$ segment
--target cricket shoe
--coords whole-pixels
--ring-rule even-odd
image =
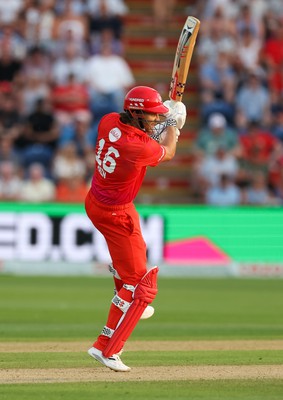
[[[155,310],[154,309],[152,306],[147,306],[143,312],[140,318],[140,319],[144,320],[142,319],[147,319],[151,317],[154,313]]]
[[[112,356],[107,358],[102,355],[102,351],[101,351],[94,347],[92,347],[88,350],[88,354],[99,362],[103,364],[105,366],[117,372],[127,372],[131,370],[131,368],[125,365],[117,354],[113,354]]]

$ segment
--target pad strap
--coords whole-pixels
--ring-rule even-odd
[[[128,310],[131,304],[131,303],[121,298],[120,296],[116,295],[115,295],[112,300],[112,303],[124,313],[126,313]]]
[[[111,338],[114,333],[114,330],[106,326],[105,325],[101,332],[101,335],[107,336],[107,337]]]
[[[127,312],[123,315],[121,320],[103,352],[103,357],[109,357],[119,352],[133,331],[147,305],[152,302],[156,295],[158,290],[157,287],[157,279],[158,267],[155,267],[148,271],[136,287],[134,294],[134,299],[129,308]]]

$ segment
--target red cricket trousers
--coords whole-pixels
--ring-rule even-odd
[[[123,283],[135,286],[147,272],[146,265],[146,245],[142,236],[140,225],[139,215],[137,212],[133,203],[129,203],[122,205],[106,205],[98,202],[90,190],[86,198],[85,203],[86,212],[93,224],[102,234],[105,238],[114,267],[118,273]]]

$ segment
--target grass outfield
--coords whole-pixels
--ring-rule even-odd
[[[226,380],[228,381],[181,382],[177,381],[173,382],[162,382],[162,384],[153,382],[115,383],[104,382],[69,384],[38,384],[33,386],[27,385],[1,385],[1,400],[8,400],[19,399],[24,400],[57,400],[61,399],[76,400],[111,400],[118,399],[139,400],[150,399],[170,400],[174,399],[183,400],[268,400],[282,400],[283,387],[283,383],[275,380],[263,381],[254,380],[250,381]]]
[[[173,399],[234,400],[282,400],[283,393],[283,280],[277,279],[264,280],[258,279],[219,279],[159,278],[159,293],[154,303],[156,314],[149,320],[140,322],[129,340],[130,349],[123,356],[123,361],[133,368],[129,374],[119,374],[102,367],[88,356],[85,351],[104,325],[113,287],[111,278],[67,277],[26,277],[0,276],[0,351],[0,379],[7,374],[12,380],[3,380],[0,389],[1,400],[30,399],[92,399],[102,397],[106,399]],[[75,372],[76,379],[72,382],[56,381],[52,374],[60,376],[61,371],[67,381]],[[159,341],[169,341],[168,351],[158,346]],[[16,378],[26,373],[27,384]],[[176,340],[180,349],[176,350],[173,345]],[[145,346],[135,348],[137,341]],[[60,343],[66,343],[66,349],[60,348]],[[226,344],[239,343],[235,348]],[[253,341],[262,344],[252,346]],[[174,350],[170,352],[170,341]],[[199,343],[199,347],[194,347],[193,343]]]

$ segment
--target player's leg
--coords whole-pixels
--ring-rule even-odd
[[[112,262],[108,267],[110,272],[112,273],[114,282],[114,295],[117,295],[120,290],[123,286],[123,282],[117,272],[113,266]],[[154,313],[154,307],[148,305],[143,312],[140,318],[142,320],[144,320],[150,318]]]
[[[119,292],[114,295],[110,308],[107,321],[102,331],[94,343],[92,347],[88,350],[88,354],[103,364],[107,367],[116,371],[126,372],[131,369],[123,363],[117,353],[121,353],[122,347],[114,354],[114,353],[106,357],[103,355],[103,351],[106,347],[115,330],[118,323],[123,317],[132,303],[132,297],[133,287],[127,287],[127,285],[123,285]]]
[[[102,351],[106,346],[109,340],[116,328],[123,315],[129,308],[133,300],[133,293],[136,286],[147,272],[146,267],[146,246],[140,230],[140,226],[139,217],[134,207],[132,206],[126,211],[116,211],[114,217],[111,212],[111,220],[112,224],[109,224],[110,228],[98,226],[98,229],[103,229],[102,233],[104,234],[115,269],[112,270],[117,280],[120,279],[123,285],[116,295],[113,297],[106,324],[104,328],[93,345]],[[107,214],[103,220],[110,219]],[[117,286],[120,287],[119,281]]]
[[[88,215],[94,224],[103,234],[107,242],[110,254],[118,274],[125,283],[114,298],[109,311],[107,322],[101,333],[95,342],[94,347],[89,350],[89,354],[110,368],[114,369],[112,364],[117,364],[115,360],[116,354],[112,354],[106,357],[101,353],[106,347],[116,329],[133,302],[133,291],[146,273],[146,247],[141,232],[138,214],[132,204],[125,210],[108,211],[104,209],[100,209],[95,205],[90,205],[86,203],[86,208]],[[128,367],[119,364],[116,370],[126,371]],[[114,357],[114,361],[109,359]],[[121,350],[120,346],[117,352]]]
[[[135,287],[133,293],[133,301],[124,309],[124,314],[119,321],[115,329],[111,334],[107,345],[104,349],[102,353],[104,357],[109,357],[110,355],[118,353],[123,347],[125,343],[130,336],[147,306],[153,301],[157,293],[157,278],[158,268],[154,267],[145,274],[145,275]]]

